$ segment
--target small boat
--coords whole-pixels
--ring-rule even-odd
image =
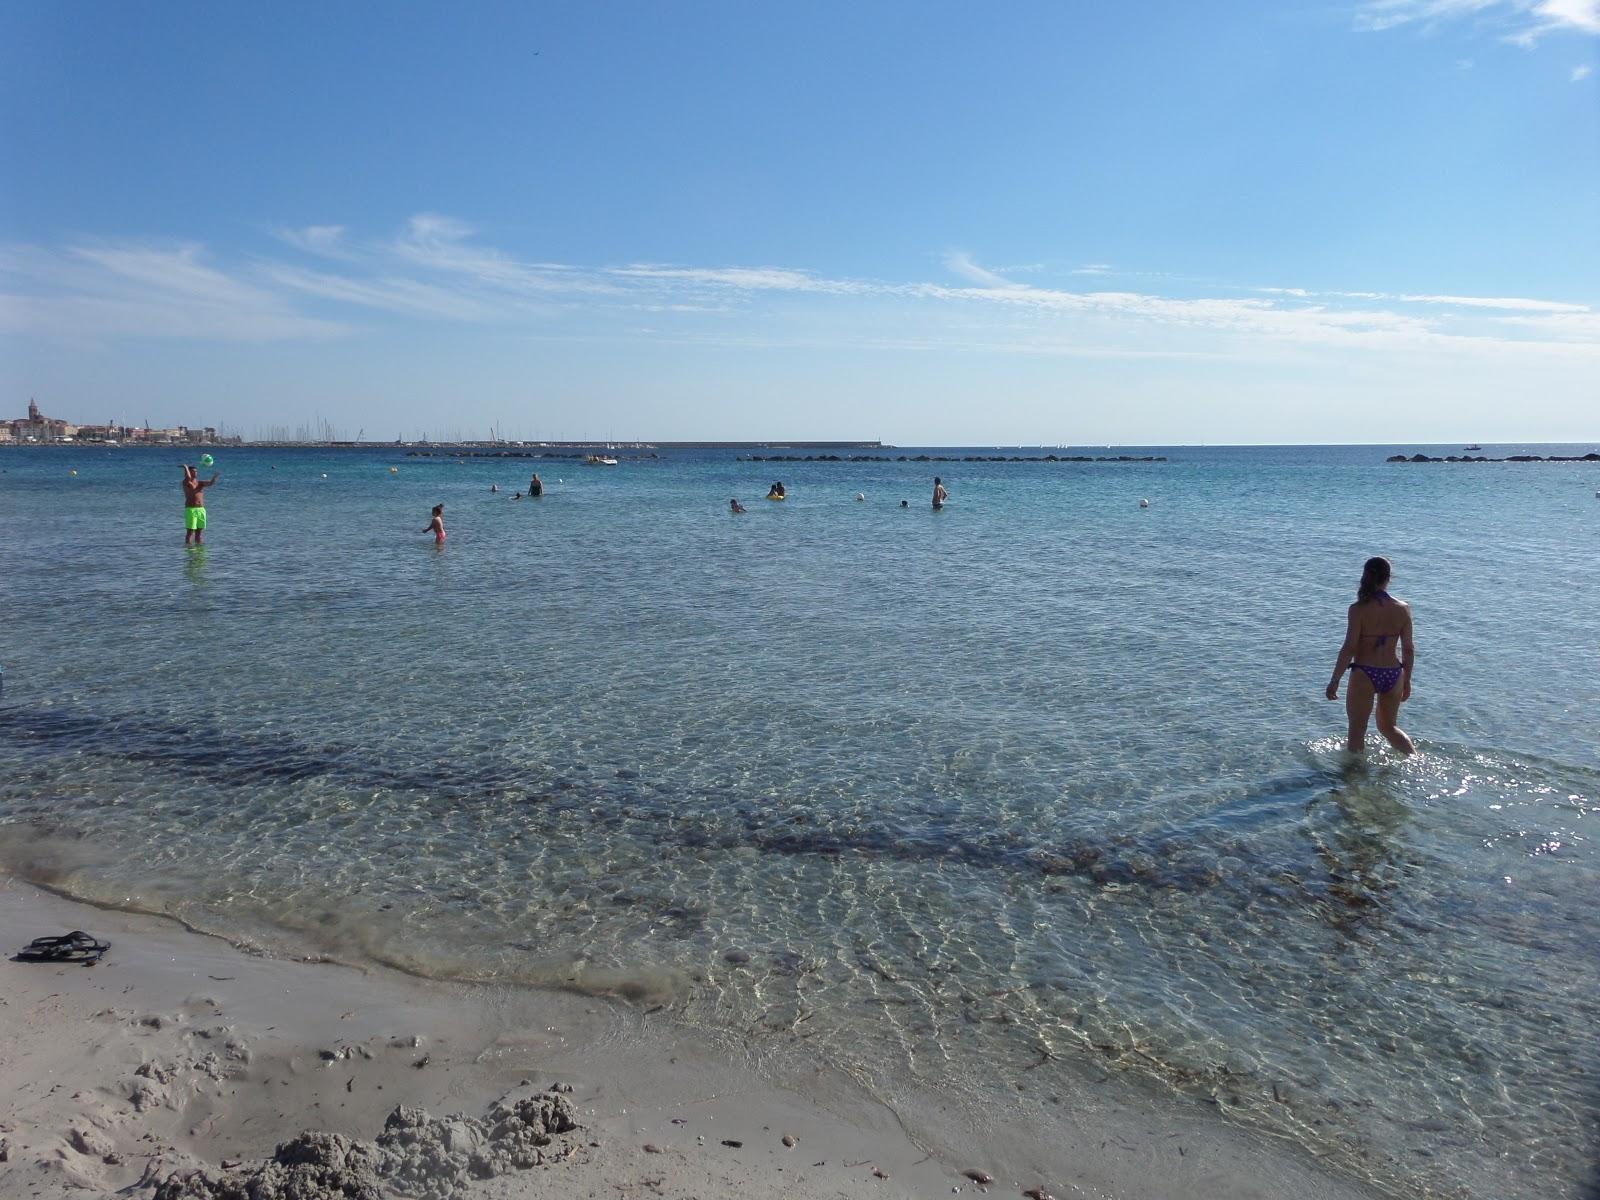
[[[583,463],[588,466],[614,466],[618,465],[618,460],[614,458],[598,455],[587,455]]]
[[[1466,451],[1481,451],[1482,447],[1478,445],[1470,445],[1463,448]]]

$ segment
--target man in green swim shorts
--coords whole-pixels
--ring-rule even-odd
[[[196,468],[187,464],[183,466],[184,474],[183,486],[185,505],[185,545],[202,545],[207,519],[203,493],[205,489],[216,483],[220,475],[219,470],[208,480],[203,481],[198,478]]]

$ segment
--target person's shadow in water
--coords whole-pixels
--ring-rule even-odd
[[[1324,873],[1324,892],[1330,924],[1352,934],[1388,912],[1390,896],[1414,864],[1405,852],[1404,830],[1411,816],[1409,807],[1368,764],[1357,762],[1347,766],[1339,783],[1310,802],[1308,814],[1311,835]]]

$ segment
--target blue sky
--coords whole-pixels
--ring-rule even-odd
[[[379,5],[52,4],[0,2],[0,417],[37,398],[47,412],[79,419],[291,426],[317,413],[354,433],[628,438],[874,437],[905,444],[1595,440],[1600,429],[1600,0],[1341,0],[1312,4],[859,4]]]

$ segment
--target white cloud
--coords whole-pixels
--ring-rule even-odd
[[[1076,275],[1100,275],[1110,273],[1112,269],[1111,264],[1095,263],[1081,265],[1071,272]]]
[[[1534,330],[1560,340],[1582,342],[1591,346],[1600,345],[1600,312],[1581,312],[1532,315],[1519,315],[1496,318],[1501,323]]]
[[[1570,82],[1577,83],[1589,77],[1592,72],[1592,67],[1586,63],[1573,68],[1569,76]]]
[[[1558,29],[1566,29],[1593,35],[1600,35],[1600,0],[1541,0],[1533,6],[1534,17],[1540,22],[1539,31]]]

